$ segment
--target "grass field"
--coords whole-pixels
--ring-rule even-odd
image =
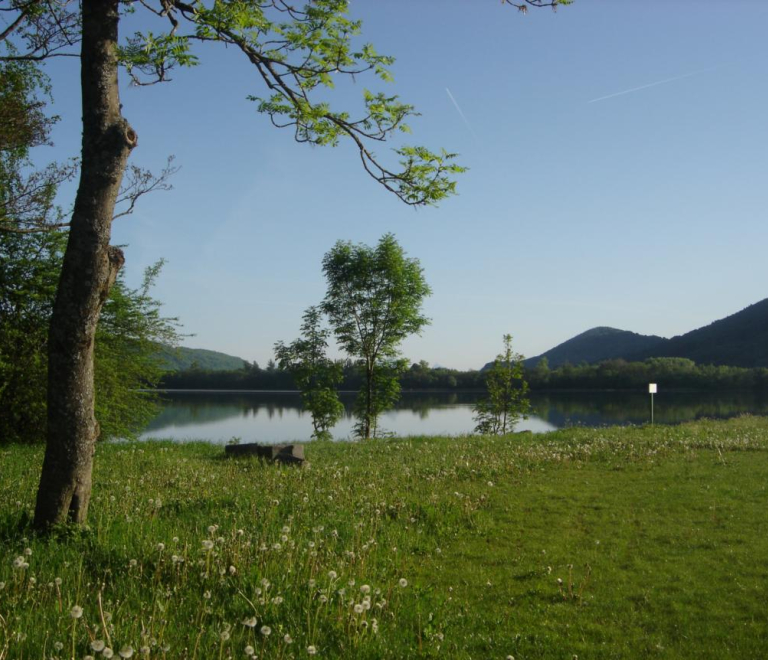
[[[164,443],[112,444],[98,447],[89,529],[61,531],[49,539],[33,537],[29,525],[42,455],[40,448],[0,448],[0,660],[51,658],[358,658],[557,659],[626,658],[768,658],[768,419],[744,417],[726,422],[699,422],[673,427],[571,429],[540,436],[396,439],[366,443],[308,444],[305,468],[280,467],[253,460],[226,460],[221,446]]]

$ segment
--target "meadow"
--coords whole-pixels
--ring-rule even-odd
[[[42,453],[40,447],[0,447],[0,660],[112,658],[356,658],[557,659],[618,658],[762,658],[768,649],[768,418],[743,417],[724,422],[701,421],[672,426],[564,430],[539,436],[521,434],[502,437],[407,438],[358,443],[309,443],[306,447],[307,464],[301,468],[225,458],[222,446],[158,442],[105,444],[98,447],[89,528],[60,530],[47,538],[34,536],[30,524]]]

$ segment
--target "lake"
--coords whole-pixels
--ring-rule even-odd
[[[310,415],[302,410],[299,396],[297,392],[168,391],[163,394],[163,408],[142,434],[141,439],[160,438],[182,441],[199,440],[223,444],[234,438],[247,442],[275,443],[309,439],[312,431]],[[538,433],[575,425],[590,426],[641,424],[650,421],[650,399],[647,393],[617,392],[559,392],[531,394],[533,411],[527,420],[522,420],[514,430],[528,430]],[[379,427],[389,433],[399,435],[458,435],[472,433],[474,426],[472,406],[478,399],[478,393],[404,393],[395,409],[382,415]],[[655,423],[672,424],[702,418],[725,418],[747,413],[768,416],[768,393],[738,392],[661,392],[655,396],[654,415]],[[341,394],[346,410],[344,418],[333,430],[334,439],[349,439],[355,421],[352,416],[353,394]]]

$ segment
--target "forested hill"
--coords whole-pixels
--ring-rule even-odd
[[[641,351],[624,357],[633,360],[642,360],[649,357],[679,357],[691,359],[699,364],[725,365],[749,368],[760,367],[768,367],[768,297],[732,315],[703,327],[673,338],[649,350]]]
[[[210,350],[181,347],[174,348],[167,345],[158,352],[157,357],[161,364],[164,371],[173,372],[186,371],[192,369],[198,369],[204,371],[233,371],[241,369],[245,366],[246,362],[241,358]]]
[[[594,363],[617,358],[625,358],[630,355],[641,352],[651,352],[668,340],[661,337],[643,335],[628,331],[607,327],[596,327],[576,336],[538,356],[525,360],[524,364],[529,369],[535,367],[541,358],[546,358],[550,368],[556,368],[568,362],[575,365],[583,362]]]

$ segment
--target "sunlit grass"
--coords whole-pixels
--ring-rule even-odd
[[[37,447],[0,448],[0,659],[113,657],[156,658],[394,658],[427,657],[466,658],[760,657],[768,645],[768,521],[768,419],[743,418],[726,422],[701,422],[676,427],[573,429],[542,436],[519,435],[502,438],[411,438],[356,444],[307,444],[308,466],[297,468],[224,458],[221,446],[169,443],[115,444],[98,447],[89,530],[63,531],[51,539],[35,538],[29,526],[42,453]]]

